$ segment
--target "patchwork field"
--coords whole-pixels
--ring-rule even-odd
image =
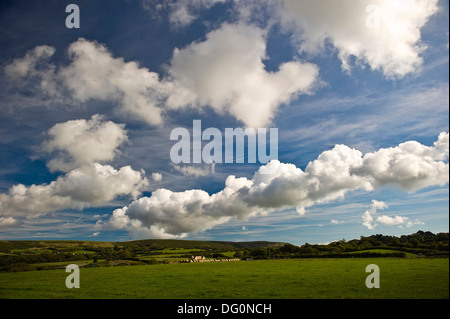
[[[318,259],[263,260],[253,261],[206,263],[174,264],[86,268],[80,268],[80,288],[68,289],[64,283],[69,274],[62,269],[20,272],[0,273],[0,298],[109,298],[190,299],[338,299],[343,298],[364,299],[368,298],[407,299],[449,299],[449,258],[430,258],[373,258],[361,259],[357,258],[331,259]],[[365,270],[368,264],[377,264],[380,269],[380,289],[368,289],[364,283],[368,274]]]

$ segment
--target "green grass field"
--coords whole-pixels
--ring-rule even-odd
[[[67,274],[64,269],[8,273],[0,273],[0,298],[112,298],[187,299],[295,299],[384,298],[391,299],[418,298],[449,299],[449,259],[396,259],[392,258],[356,259],[303,259],[183,264],[176,264],[87,268],[80,268],[80,288],[69,289],[64,285]],[[369,274],[364,272],[367,264],[377,264],[380,269],[380,279],[381,287],[377,289],[368,289],[365,285],[365,279]]]

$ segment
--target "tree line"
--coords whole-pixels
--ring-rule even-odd
[[[376,257],[406,257],[407,253],[431,257],[448,257],[449,253],[449,233],[443,233],[433,234],[432,232],[417,231],[419,232],[409,235],[403,235],[399,237],[378,234],[366,237],[362,236],[358,239],[348,241],[344,239],[324,245],[306,243],[301,246],[296,246],[291,244],[287,244],[278,248],[274,247],[249,250],[241,250],[236,252],[235,257],[243,259],[265,259],[288,258],[353,258]],[[383,252],[375,251],[382,249]]]

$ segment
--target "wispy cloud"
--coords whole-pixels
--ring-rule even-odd
[[[404,227],[409,228],[415,225],[421,225],[425,224],[418,219],[412,220],[410,218],[403,216],[391,216],[383,215],[379,216],[378,211],[388,208],[387,204],[379,201],[373,200],[372,203],[371,208],[365,212],[362,216],[362,224],[370,230],[375,229],[378,225],[391,226],[396,226],[402,228]]]
[[[372,151],[375,134],[379,138],[379,132],[383,132],[382,138],[386,139],[399,134],[414,136],[426,136],[448,129],[449,88],[447,83],[441,83],[432,88],[420,85],[399,90],[394,90],[381,94],[377,91],[368,90],[352,97],[336,97],[330,96],[323,98],[317,98],[313,102],[303,103],[284,116],[277,119],[277,123],[284,126],[294,121],[301,124],[289,131],[282,131],[282,138],[286,139],[297,145],[308,144],[306,145],[322,144],[326,142],[330,143],[330,139],[344,141],[353,145],[365,143],[368,147],[365,151]],[[308,122],[301,121],[302,118],[310,118]],[[348,117],[348,112],[353,112],[352,116]]]
[[[214,163],[201,167],[189,165],[180,165],[172,164],[173,168],[178,172],[179,172],[184,176],[204,177],[210,175],[215,174],[215,164]]]

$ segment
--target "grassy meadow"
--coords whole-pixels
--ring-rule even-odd
[[[254,261],[147,265],[85,268],[80,268],[80,288],[68,289],[65,285],[65,279],[69,274],[63,269],[19,272],[0,273],[0,298],[53,298],[64,299],[68,298],[175,299],[354,299],[449,299],[449,258],[443,258],[354,258],[332,259],[314,259],[256,260]],[[380,289],[369,289],[364,285],[368,274],[365,270],[368,264],[377,264],[380,269]]]

